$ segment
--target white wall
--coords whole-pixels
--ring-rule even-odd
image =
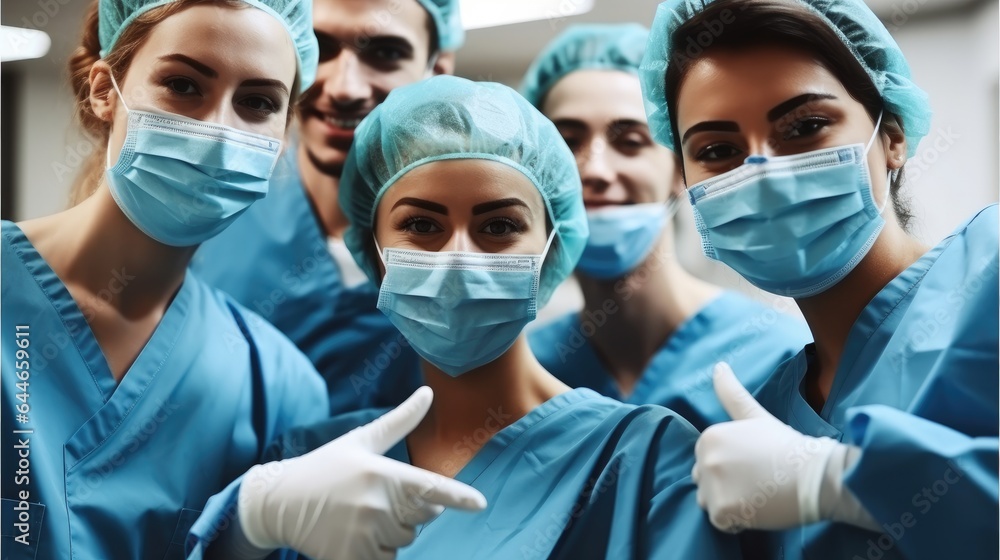
[[[1000,153],[997,96],[1000,43],[997,30],[1000,13],[997,2],[985,2],[968,14],[912,20],[894,30],[894,36],[910,62],[915,82],[929,94],[933,113],[931,132],[919,145],[917,154],[906,166],[909,181],[903,192],[910,196],[916,218],[912,232],[927,243],[936,243],[977,210],[998,200],[998,157]]]

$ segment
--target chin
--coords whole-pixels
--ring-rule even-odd
[[[319,145],[311,144],[305,139],[303,139],[303,144],[306,149],[309,161],[318,169],[325,174],[339,177],[346,161],[347,153],[336,148],[323,144]]]

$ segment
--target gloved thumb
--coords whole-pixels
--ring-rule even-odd
[[[367,450],[380,455],[385,453],[414,429],[419,424],[430,408],[433,398],[433,392],[428,386],[423,386],[418,389],[405,401],[395,408],[375,420],[344,435],[341,439],[353,444],[359,445]]]
[[[753,397],[744,387],[727,363],[721,361],[715,365],[713,381],[715,392],[726,411],[733,420],[767,417],[772,417]]]

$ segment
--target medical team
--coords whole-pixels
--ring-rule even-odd
[[[106,147],[97,172],[80,177],[81,203],[54,216],[3,225],[3,411],[5,452],[31,445],[31,480],[3,462],[4,554],[14,558],[738,558],[996,558],[998,554],[998,219],[996,206],[984,208],[933,248],[908,235],[903,166],[929,128],[930,107],[890,34],[861,0],[668,0],[658,7],[651,31],[630,24],[567,28],[531,65],[521,91],[449,76],[462,35],[456,0],[95,0],[70,68],[82,128]],[[673,213],[682,198],[690,201],[705,252],[763,290],[795,299],[805,324],[691,276],[675,260]],[[525,327],[568,275],[577,275],[585,308],[526,334]],[[714,21],[726,28],[695,53],[685,46]]]

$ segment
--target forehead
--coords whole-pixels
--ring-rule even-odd
[[[681,129],[697,121],[719,119],[733,120],[742,113],[756,118],[761,111],[765,112],[784,101],[804,93],[828,93],[844,99],[849,97],[843,85],[831,72],[809,53],[777,46],[760,46],[743,49],[718,49],[711,51],[691,65],[680,84],[677,99],[677,116]]]
[[[400,36],[416,44],[422,44],[429,41],[430,14],[415,0],[314,0],[313,9],[313,25],[316,30],[332,35],[344,42],[362,43],[365,38],[381,36]]]
[[[640,82],[636,75],[616,70],[581,70],[570,73],[558,81],[549,91],[545,99],[543,111],[551,120],[570,119],[587,121],[634,120],[646,122]]]
[[[136,58],[155,58],[170,54],[183,54],[213,68],[217,72],[271,79],[279,79],[291,84],[297,66],[294,46],[283,25],[274,17],[259,9],[249,7],[237,9],[210,5],[196,5],[168,17],[152,28],[149,36],[136,53]]]
[[[540,193],[532,181],[521,172],[508,165],[494,161],[482,159],[458,159],[431,162],[414,168],[399,179],[388,189],[379,203],[380,208],[388,202],[409,196],[418,196],[444,205],[457,207],[470,206],[486,201],[512,197],[521,199],[535,211],[544,213],[544,204]]]

